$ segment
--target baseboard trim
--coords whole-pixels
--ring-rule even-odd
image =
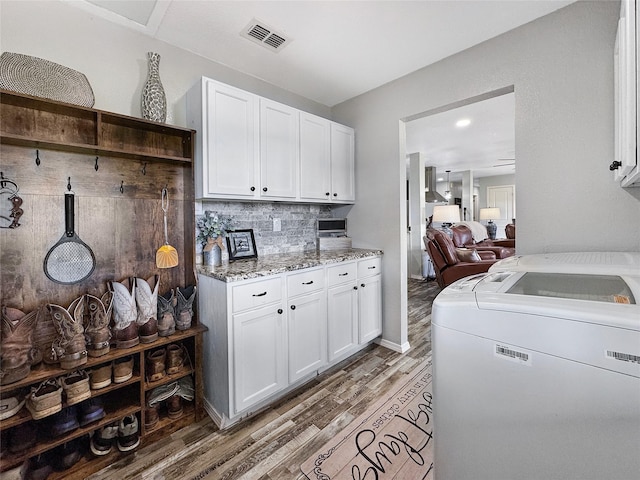
[[[216,424],[218,428],[222,430],[228,426],[228,419],[225,423],[225,417],[219,414],[210,402],[205,398],[203,398],[203,403],[204,409],[211,419]]]
[[[380,339],[379,344],[381,346],[400,353],[405,353],[411,348],[409,342],[406,342],[402,344],[398,344],[393,342],[391,342],[385,339]]]

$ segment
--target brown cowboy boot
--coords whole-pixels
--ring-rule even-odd
[[[26,314],[17,309],[3,306],[1,318],[0,363],[0,384],[4,385],[16,382],[28,376],[34,359],[33,342],[32,344],[33,330],[37,316],[37,310]]]
[[[52,345],[55,356],[60,362],[60,366],[64,369],[74,369],[87,362],[87,353],[84,335],[84,329],[81,322],[75,320],[69,311],[60,306],[48,303],[47,307],[50,312],[58,334]]]
[[[73,315],[75,320],[84,326],[84,335],[89,357],[98,357],[109,353],[110,349],[109,343],[111,338],[111,333],[109,325],[112,311],[112,296],[109,291],[100,299],[90,294],[85,294],[77,299],[70,305],[69,310]]]
[[[139,278],[135,278],[135,296],[137,308],[137,318],[138,332],[141,343],[150,343],[158,339],[157,307],[158,303],[159,276],[155,275],[146,280]]]
[[[136,322],[137,316],[137,310],[135,298],[135,284],[129,285],[130,281],[127,279],[122,282],[110,282],[109,285],[113,295],[113,316],[114,324],[112,331],[116,341],[116,348],[129,348],[139,344],[138,327]]]
[[[36,323],[33,335],[33,343],[37,359],[42,361],[47,364],[56,364],[58,361],[52,348],[52,344],[58,335],[50,312],[45,304],[37,310],[37,316]]]
[[[197,289],[195,285],[176,289],[177,300],[176,313],[176,328],[179,330],[188,330],[191,326],[193,314],[193,305],[195,298]]]
[[[174,290],[171,289],[163,295],[158,295],[157,311],[158,315],[158,334],[162,337],[166,337],[175,333],[175,312],[176,300],[174,294]]]

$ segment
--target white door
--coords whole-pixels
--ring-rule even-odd
[[[381,285],[381,275],[378,275],[359,280],[358,291],[359,338],[360,344],[367,342],[379,336],[382,332],[382,308]]]
[[[511,223],[512,219],[516,217],[515,192],[515,185],[506,185],[502,186],[493,186],[487,187],[487,207],[498,207],[500,210],[500,219],[492,219],[497,227],[497,233],[496,238],[506,238],[505,229],[506,224]]]
[[[326,292],[322,290],[313,294],[296,297],[288,302],[287,310],[289,355],[289,382],[292,383],[327,364],[327,301]]]
[[[287,376],[286,329],[284,314],[281,303],[240,314],[234,315],[233,320],[233,341],[235,412],[237,413],[253,405],[275,393],[287,386]]]
[[[331,200],[337,202],[355,202],[354,156],[354,130],[349,127],[333,123],[331,125],[331,183],[332,187],[331,196]]]
[[[321,117],[301,112],[300,117],[300,199],[330,200],[331,196],[330,133],[331,122]]]
[[[350,351],[358,345],[357,287],[355,282],[350,282],[328,289],[328,336],[329,358],[330,362]]]
[[[261,182],[259,195],[263,197],[296,198],[298,187],[298,137],[299,127],[297,110],[282,104],[264,99],[260,99],[260,174]]]
[[[204,154],[203,163],[203,176],[206,180],[205,195],[216,196],[221,194],[236,197],[254,197],[257,193],[257,126],[258,122],[256,97],[247,92],[214,82],[208,82],[206,96],[206,120],[207,150]]]

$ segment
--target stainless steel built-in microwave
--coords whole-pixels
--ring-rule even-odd
[[[317,219],[317,229],[318,235],[334,233],[340,233],[346,235],[347,225],[347,218],[325,218],[323,219]]]

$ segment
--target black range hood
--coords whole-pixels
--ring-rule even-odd
[[[436,191],[436,167],[425,167],[425,202],[430,203],[448,203],[448,201],[440,194]]]

